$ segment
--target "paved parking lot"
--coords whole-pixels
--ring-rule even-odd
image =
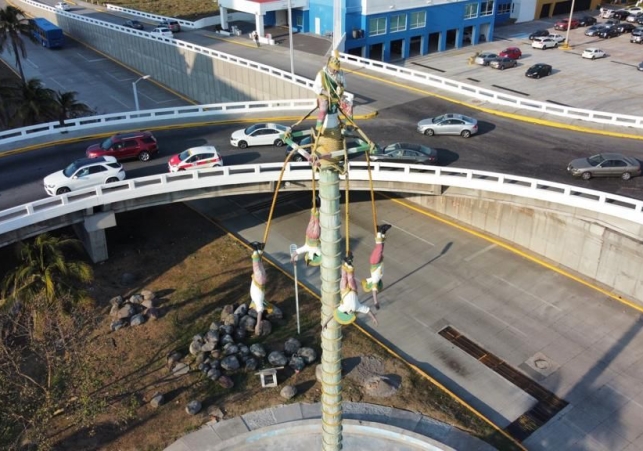
[[[560,48],[544,50],[532,49],[528,34],[543,27],[553,33],[566,34],[553,29],[555,22],[567,16],[558,17],[496,28],[494,41],[474,46],[412,58],[401,63],[407,67],[508,94],[580,108],[624,114],[643,115],[643,107],[637,95],[642,93],[643,72],[638,71],[637,66],[643,59],[643,45],[629,43],[630,33],[609,40],[585,36],[585,26],[570,31],[569,40],[571,48],[566,51]],[[516,67],[501,71],[477,65],[469,65],[468,60],[475,52],[490,51],[498,52],[509,46],[519,47],[523,54]],[[546,63],[553,67],[553,75],[539,79],[527,79],[524,72],[534,63]],[[609,55],[604,59],[588,60],[580,57],[584,49],[590,47],[598,47]],[[597,12],[589,15],[599,17]],[[575,15],[579,17],[585,14],[580,13]]]

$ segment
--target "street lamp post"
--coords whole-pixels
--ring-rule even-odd
[[[293,33],[292,28],[293,30],[292,15],[292,8],[291,6],[292,0],[288,0],[288,13],[289,31],[290,53],[290,58],[291,74],[294,75],[294,56],[293,37]]]
[[[133,88],[133,92],[135,104],[135,110],[139,112],[139,102],[137,92],[137,83],[143,80],[147,79],[151,77],[151,75],[144,75],[132,83]]]
[[[560,46],[564,49],[568,49],[570,48],[569,41],[569,35],[571,27],[572,19],[574,11],[575,4],[575,0],[572,0],[570,13],[568,22],[567,27],[565,39],[563,46]]]

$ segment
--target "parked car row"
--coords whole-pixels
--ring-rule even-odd
[[[173,34],[181,31],[180,23],[176,20],[163,20],[149,32],[153,35],[167,37],[173,37]],[[128,20],[123,23],[123,26],[139,30],[144,30],[144,24],[137,20]]]

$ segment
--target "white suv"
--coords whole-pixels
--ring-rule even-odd
[[[58,9],[65,11],[69,11],[71,8],[69,4],[63,1],[56,3],[55,8]]]
[[[63,170],[51,174],[44,178],[44,187],[48,195],[52,196],[64,194],[74,190],[78,190],[108,183],[124,180],[126,175],[122,165],[117,162],[116,158],[109,156],[94,158],[86,158],[77,160],[72,163]]]
[[[536,49],[540,49],[544,50],[548,48],[555,48],[559,45],[558,44],[553,38],[549,37],[538,37],[533,40],[532,44],[532,48]]]

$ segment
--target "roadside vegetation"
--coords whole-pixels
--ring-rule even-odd
[[[25,79],[22,67],[22,61],[27,55],[25,44],[26,40],[34,41],[31,31],[31,25],[22,11],[12,6],[0,9],[0,51],[6,50],[14,56],[16,66],[18,70],[18,78],[4,63],[0,72],[0,129],[12,129],[52,121],[59,121],[60,125],[64,126],[65,120],[95,114],[91,108],[77,99],[77,93],[73,91],[65,92],[53,90],[45,87],[38,78]]]
[[[183,19],[193,21],[206,17],[218,15],[219,11],[218,2],[211,0],[191,0],[187,1],[173,0],[110,0],[109,3],[123,7],[170,17]]]
[[[287,368],[279,372],[279,388],[263,389],[255,372],[238,371],[232,375],[234,387],[226,390],[202,374],[188,349],[194,335],[205,332],[212,321],[218,321],[224,305],[247,303],[251,269],[250,249],[182,204],[177,204],[119,214],[119,227],[107,230],[111,259],[90,269],[75,241],[58,234],[43,235],[19,245],[13,255],[10,248],[0,248],[0,273],[3,277],[2,306],[0,310],[0,450],[23,450],[28,443],[36,450],[160,450],[213,418],[208,411],[221,409],[224,420],[286,402],[279,394],[284,383],[297,387],[297,395],[289,402],[320,403],[321,387],[315,378],[315,363],[296,373]],[[382,362],[384,373],[400,379],[399,391],[386,398],[373,397],[349,376],[343,379],[343,400],[384,405],[420,413],[470,433],[503,450],[517,449],[504,437],[402,361],[391,357],[385,350],[354,327],[344,327],[342,356],[345,361],[357,361],[365,357]],[[253,337],[249,343],[261,343],[267,350],[281,350],[286,339],[294,336],[305,346],[313,347],[321,356],[319,299],[306,291],[299,289],[301,335],[297,335],[293,280],[273,266],[267,265],[269,299],[283,311],[284,317],[267,337]],[[146,289],[156,293],[161,318],[111,332],[110,299],[121,294],[125,298]],[[167,356],[178,351],[191,369],[189,373],[175,378],[167,365]],[[203,403],[202,413],[192,416],[185,413],[185,405],[195,398]],[[149,402],[158,391],[166,396],[166,403],[156,409]]]

